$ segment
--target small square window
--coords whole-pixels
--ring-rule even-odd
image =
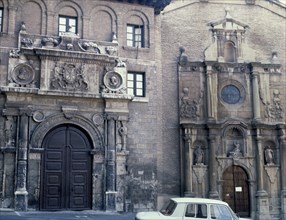
[[[131,95],[133,95],[137,97],[145,97],[145,80],[144,73],[129,72],[128,74],[127,81],[127,93]]]
[[[143,29],[144,31],[144,26],[142,25],[134,25],[128,24],[127,27],[127,46],[134,47],[136,47],[140,48],[144,47],[144,34]]]
[[[77,17],[63,16],[59,16],[59,35],[63,34],[64,33],[68,32],[72,33],[77,34]]]

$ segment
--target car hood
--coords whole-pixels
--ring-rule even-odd
[[[249,218],[239,218],[239,220],[252,220]]]
[[[156,213],[155,211],[153,212],[149,211],[151,212],[140,212],[136,214],[136,218],[140,219],[139,220],[143,219],[141,220],[154,220],[158,218],[160,216],[161,216],[163,215],[159,212],[157,211]]]

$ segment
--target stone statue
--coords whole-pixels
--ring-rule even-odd
[[[200,145],[199,145],[195,151],[194,153],[195,155],[195,164],[203,164],[204,160],[203,162],[204,158],[204,154],[203,150]]]
[[[268,165],[273,165],[274,163],[274,158],[273,151],[269,145],[267,146],[266,147],[264,152],[265,160],[265,164]]]
[[[121,151],[125,151],[126,150],[126,146],[127,132],[127,127],[122,124],[124,123],[121,123],[121,126],[118,131],[119,131],[120,137],[121,135],[121,140],[122,146]]]
[[[243,156],[242,155],[240,148],[240,145],[238,141],[233,143],[234,147],[233,149],[229,154],[229,156],[236,158],[241,157],[239,156]]]

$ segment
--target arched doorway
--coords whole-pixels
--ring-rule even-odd
[[[91,181],[92,160],[90,152],[91,148],[91,144],[85,133],[80,129],[71,125],[64,125],[56,128],[49,132],[44,139],[43,146],[44,151],[42,161],[41,186],[41,202],[40,206],[42,210],[80,210],[91,209],[92,186]]]
[[[227,168],[223,174],[223,201],[227,202],[233,210],[236,213],[240,215],[238,216],[244,217],[248,217],[250,214],[249,190],[248,180],[247,175],[243,168],[239,166],[231,166]]]

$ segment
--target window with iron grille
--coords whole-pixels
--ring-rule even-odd
[[[63,16],[59,16],[59,35],[62,35],[60,34],[68,32],[72,33],[77,34],[77,17]]]
[[[3,8],[0,8],[0,32],[2,32],[3,28]]]
[[[128,24],[127,27],[127,46],[133,47],[137,47],[140,48],[144,47],[144,30],[143,25],[136,25]]]
[[[144,73],[130,72],[128,73],[127,82],[127,93],[131,95],[133,95],[137,97],[145,97],[145,75]]]

